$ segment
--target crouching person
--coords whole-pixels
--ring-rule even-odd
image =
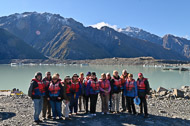
[[[28,91],[28,95],[32,98],[34,105],[34,123],[35,121],[38,125],[41,121],[42,122],[39,118],[39,116],[42,110],[43,102],[43,98],[45,94],[45,85],[42,80],[42,73],[38,72],[36,73],[35,74],[35,78],[33,79],[32,80],[30,84],[29,90]]]
[[[143,114],[143,107],[144,109],[144,116],[145,118],[148,117],[147,103],[146,99],[148,94],[149,94],[150,88],[149,83],[147,78],[144,78],[142,73],[140,73],[139,72],[137,81],[138,93],[138,97],[139,97],[141,101],[140,106],[140,114]]]
[[[52,81],[47,89],[47,90],[46,94],[48,98],[46,99],[50,100],[50,102],[52,110],[53,116],[53,120],[56,120],[56,116],[60,117],[59,118],[59,120],[63,120],[61,111],[61,106],[63,98],[63,88],[61,82],[57,79],[59,79],[57,75],[54,74],[52,77]]]

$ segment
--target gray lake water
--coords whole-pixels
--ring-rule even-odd
[[[149,80],[151,88],[155,89],[159,87],[160,86],[162,86],[166,88],[179,88],[183,85],[190,85],[190,72],[186,71],[185,72],[177,71],[165,71],[161,69],[163,68],[146,67],[140,66],[121,66],[101,65],[93,65],[87,66],[73,65],[57,66],[53,65],[43,66],[38,65],[36,66],[26,66],[28,65],[21,66],[1,65],[0,66],[0,81],[1,79],[0,86],[0,90],[6,90],[10,89],[17,88],[21,90],[26,94],[31,80],[34,76],[35,72],[40,71],[43,73],[43,78],[44,76],[46,71],[49,71],[53,73],[59,73],[62,80],[66,75],[68,75],[72,76],[74,72],[75,73],[79,74],[80,72],[84,72],[85,74],[89,71],[94,71],[98,74],[97,75],[99,79],[101,73],[105,72],[105,73],[109,72],[112,74],[113,70],[118,70],[120,76],[123,69],[127,69],[128,72],[134,74],[134,78],[137,79],[137,74],[141,71],[148,80]]]

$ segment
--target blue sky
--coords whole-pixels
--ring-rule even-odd
[[[131,26],[140,28],[155,34],[162,36],[166,34],[171,34],[176,35],[182,37],[188,37],[189,40],[190,38],[190,0],[0,0],[0,16],[6,16],[15,13],[30,12],[28,11],[46,12],[55,13],[67,18],[71,17],[78,21],[82,23],[86,26],[96,24],[100,22],[104,22],[113,25],[117,25],[118,28],[123,28],[127,26]]]

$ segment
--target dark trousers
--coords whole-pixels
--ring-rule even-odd
[[[126,99],[127,109],[129,113],[132,113],[133,110],[133,114],[136,114],[135,106],[133,101],[134,97],[126,97]]]
[[[78,107],[78,98],[74,98],[72,97],[70,101],[69,107],[70,111],[71,114],[73,111],[73,107],[74,109],[74,113],[77,113]]]
[[[125,112],[126,110],[126,99],[124,95],[124,91],[122,91],[122,108]]]
[[[110,92],[109,103],[108,101],[109,107],[109,111],[111,111],[112,105],[112,94]]]
[[[87,114],[89,110],[88,109],[88,105],[89,99],[90,97],[85,95],[83,98],[85,99],[85,106],[86,112]]]
[[[43,100],[43,106],[42,117],[46,118],[46,114],[47,112],[47,117],[50,118],[51,116],[51,108],[50,101],[47,100],[47,97],[44,97]]]
[[[90,113],[94,114],[96,111],[96,106],[97,102],[98,94],[90,94]]]
[[[144,109],[144,114],[147,115],[148,114],[147,110],[148,112],[147,107],[147,102],[145,97],[139,97],[141,101],[140,106],[140,113],[143,113],[143,107]]]

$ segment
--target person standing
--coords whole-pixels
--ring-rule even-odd
[[[81,85],[79,81],[78,82],[78,77],[80,77],[76,74],[74,74],[71,81],[71,89],[70,87],[71,93],[71,98],[69,107],[70,109],[70,113],[72,116],[73,110],[74,107],[74,112],[77,116],[78,104],[78,99],[81,94]]]
[[[70,76],[66,76],[64,79],[64,82],[61,84],[63,84],[64,94],[64,101],[63,99],[64,105],[64,113],[63,111],[65,118],[65,120],[70,120],[69,115],[70,111],[69,108],[71,97],[72,96],[71,93],[71,80]]]
[[[53,120],[56,120],[56,116],[60,117],[59,118],[59,120],[63,120],[61,111],[61,106],[63,98],[63,87],[60,81],[59,80],[58,76],[55,73],[52,77],[52,81],[49,85],[47,89],[47,90],[46,94],[48,98],[47,98],[50,102],[52,110],[53,116]]]
[[[108,105],[109,103],[108,107],[109,105],[109,111],[111,114],[112,110],[111,112],[112,104],[112,94],[110,89],[109,98]],[[106,78],[110,83],[110,88],[111,86],[111,77],[110,73],[106,73]]]
[[[143,114],[143,107],[144,109],[144,116],[145,118],[148,117],[147,102],[146,100],[148,93],[149,95],[150,89],[149,83],[147,78],[144,78],[142,73],[140,73],[139,72],[137,81],[138,93],[138,97],[139,97],[141,101],[140,106],[140,114]]]
[[[82,91],[84,95],[83,94],[85,104],[84,102],[84,104],[86,112],[86,114],[89,112],[88,107],[89,97],[90,99],[89,95],[86,94],[87,90],[87,85],[88,81],[91,77],[91,72],[87,72],[86,77],[82,86],[82,90],[84,91]]]
[[[127,81],[128,75],[127,71],[125,68],[122,72],[121,79],[122,87],[123,87],[126,81]],[[125,112],[126,110],[126,99],[124,95],[124,89],[122,88],[122,110],[123,108],[122,112]]]
[[[91,116],[96,116],[96,106],[97,102],[98,94],[100,91],[99,87],[100,87],[98,80],[96,76],[96,73],[94,72],[92,72],[91,77],[88,82],[87,87],[87,92],[86,90],[87,97],[89,94],[90,98],[90,110]]]
[[[106,74],[104,73],[101,74],[101,79],[99,79],[100,87],[100,94],[102,102],[102,114],[109,114],[109,113],[108,110],[109,112],[108,106],[109,96],[111,88],[109,80],[106,79]]]
[[[79,97],[79,112],[82,112],[82,101],[83,103],[84,111],[85,109],[85,104],[84,106],[85,102],[83,95],[84,94],[83,90],[80,91],[82,91],[80,96]],[[84,75],[85,74],[81,72],[79,78],[78,79],[81,85],[81,89],[82,87],[83,83],[84,85],[84,78],[85,80]]]
[[[127,105],[128,113],[132,114],[132,110],[133,112],[133,114],[136,115],[136,111],[135,106],[133,100],[134,98],[138,98],[137,91],[137,86],[136,82],[133,78],[133,74],[128,74],[128,78],[124,86],[124,96],[126,96],[126,100],[127,104],[126,102]]]
[[[50,119],[51,117],[51,107],[50,103],[47,99],[47,96],[44,96],[43,101],[43,109],[42,116],[45,121],[46,117],[46,112],[47,114],[47,118]],[[43,82],[45,85],[46,90],[52,80],[51,73],[52,72],[46,72],[46,77],[43,78]]]
[[[121,80],[118,74],[118,71],[114,70],[113,72],[113,76],[111,82],[111,87],[112,101],[112,112],[119,113],[119,107],[121,95],[121,89],[122,85],[121,84]]]
[[[41,122],[42,122],[39,118],[39,116],[41,112],[43,104],[43,98],[45,94],[45,85],[42,80],[42,74],[41,72],[37,72],[36,74],[35,72],[35,78],[33,79],[32,80],[30,84],[30,86],[28,92],[28,96],[32,98],[34,106],[34,122],[38,124]]]

